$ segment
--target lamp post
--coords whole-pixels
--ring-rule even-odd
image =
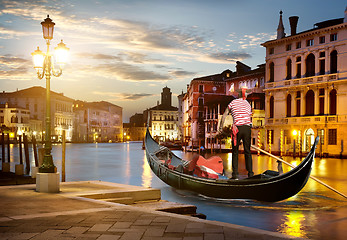
[[[55,23],[49,17],[47,14],[47,18],[41,23],[43,32],[43,37],[46,41],[47,49],[46,53],[44,53],[38,48],[32,54],[33,59],[34,67],[37,71],[37,77],[42,80],[45,75],[46,79],[46,116],[45,137],[44,154],[43,163],[39,169],[39,173],[56,173],[56,168],[53,162],[53,158],[51,154],[52,145],[51,140],[51,117],[50,84],[50,80],[52,75],[56,77],[61,76],[63,67],[67,59],[67,55],[69,48],[68,49],[62,40],[55,49],[55,54],[56,62],[59,66],[59,70],[56,70],[53,61],[52,54],[49,49],[50,45],[50,41],[53,39],[53,35],[54,27]]]

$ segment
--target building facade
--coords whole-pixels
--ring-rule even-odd
[[[43,135],[46,118],[45,112],[46,106],[46,89],[41,87],[31,87],[31,88],[20,90],[13,92],[4,92],[0,93],[0,104],[8,104],[8,106],[14,106],[22,111],[26,111],[30,113],[29,124],[29,128],[25,133],[29,136],[36,132],[39,140]],[[62,94],[51,91],[51,131],[52,141],[61,141],[62,131],[65,130],[67,142],[72,140],[72,134],[73,120],[74,116],[72,111],[73,99],[67,97]]]
[[[178,107],[173,107],[171,102],[172,98],[172,94],[170,88],[164,87],[161,96],[161,104],[157,103],[157,106],[151,108],[144,111],[145,119],[149,119],[149,129],[154,139],[161,142],[170,141],[180,140],[178,125]]]
[[[320,143],[317,149],[317,154],[330,155],[347,155],[346,142],[344,134],[347,130],[347,109],[343,103],[347,101],[347,15],[345,9],[345,17],[317,23],[314,28],[297,34],[296,27],[298,16],[290,17],[291,35],[285,36],[281,12],[277,35],[277,39],[266,42],[262,44],[266,49],[265,103],[267,109],[265,118],[266,132],[266,149],[274,152],[287,153],[299,153],[308,152],[316,136],[320,136]]]
[[[78,142],[119,142],[123,141],[123,133],[122,112],[122,108],[118,106],[108,102],[103,101],[99,102],[93,102],[75,101],[73,109],[75,115],[73,136],[73,141]]]

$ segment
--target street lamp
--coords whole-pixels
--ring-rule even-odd
[[[45,75],[46,79],[46,126],[45,137],[44,156],[43,163],[39,169],[39,173],[55,173],[56,171],[51,153],[52,144],[51,141],[51,120],[50,83],[51,75],[58,77],[62,74],[62,68],[66,62],[69,49],[65,45],[62,40],[55,49],[56,62],[59,66],[58,70],[55,69],[51,53],[49,49],[50,42],[53,38],[53,34],[54,28],[55,23],[49,17],[47,14],[47,18],[41,23],[43,32],[43,37],[46,41],[47,49],[46,53],[43,53],[38,47],[32,54],[33,59],[34,67],[37,71],[37,77],[42,80]]]

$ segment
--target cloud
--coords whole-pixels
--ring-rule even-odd
[[[197,72],[193,72],[181,70],[176,70],[172,71],[169,71],[170,74],[177,78],[186,78],[188,77],[193,78],[192,75],[193,77],[196,73],[197,75]]]
[[[140,66],[134,65],[129,64],[121,62],[109,62],[111,63],[106,63],[95,65],[83,65],[75,66],[75,74],[80,75],[79,73],[85,76],[102,76],[111,79],[122,81],[131,81],[135,82],[150,81],[167,81],[172,79],[168,74],[164,74],[146,69]]]
[[[249,58],[251,58],[251,55],[247,53],[243,52],[233,51],[232,52],[228,52],[222,53],[224,52],[214,53],[210,54],[209,57],[213,59],[225,61],[231,61],[235,62],[236,61],[240,61]]]
[[[17,80],[27,80],[29,76],[28,75],[29,66],[31,66],[31,62],[29,60],[22,58],[17,57],[10,55],[3,55],[5,56],[0,56],[0,79],[7,79],[9,78]]]
[[[101,95],[106,96],[111,98],[115,101],[133,101],[148,97],[155,96],[155,94],[139,93],[120,93],[108,92],[104,92],[94,91],[93,94],[97,95]]]

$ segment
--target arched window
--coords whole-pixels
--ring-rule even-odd
[[[315,76],[315,58],[314,53],[313,55],[312,53],[308,55],[306,59],[306,77]]]
[[[330,73],[337,73],[337,51],[335,50],[333,50],[330,55]]]
[[[314,94],[313,90],[309,90],[306,94],[306,100],[305,98],[306,106],[306,116],[313,116],[314,114]]]
[[[287,80],[292,78],[292,63],[291,59],[288,59],[286,64],[287,74],[286,78]]]
[[[291,103],[292,99],[291,94],[289,94],[287,95],[286,104],[286,115],[287,117],[291,117]]]
[[[296,116],[300,116],[301,114],[301,93],[302,92],[298,91],[296,93]]]
[[[330,105],[329,110],[330,108],[329,114],[332,115],[336,115],[337,111],[335,110],[337,110],[336,101],[337,94],[336,89],[332,89],[329,94]]]
[[[272,61],[269,66],[269,70],[270,74],[269,78],[269,82],[274,82],[274,64]]]
[[[272,95],[270,98],[269,104],[270,102],[269,106],[270,104],[269,108],[270,106],[270,118],[274,118],[274,98]]]

